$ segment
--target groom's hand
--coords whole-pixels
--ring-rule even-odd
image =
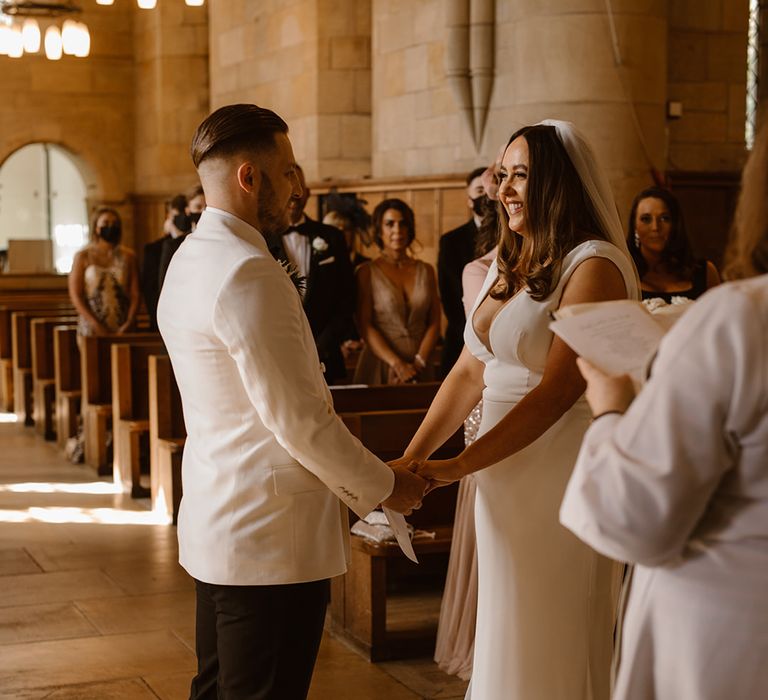
[[[419,507],[426,491],[428,482],[408,469],[402,466],[392,466],[395,478],[392,494],[381,504],[405,515],[409,515],[413,509]]]
[[[420,460],[404,455],[401,457],[386,463],[393,469],[400,467],[404,468],[412,472],[416,472],[423,462],[425,460]]]

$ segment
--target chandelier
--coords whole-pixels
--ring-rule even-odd
[[[0,0],[0,55],[18,59],[25,54],[38,54],[42,46],[47,59],[57,61],[65,55],[81,58],[89,56],[91,40],[89,29],[85,23],[76,19],[83,11],[73,0],[63,0],[59,2],[44,2],[33,0]],[[155,9],[158,0],[136,0],[140,9]],[[204,0],[185,0],[186,6],[197,7],[204,5]],[[114,4],[114,0],[96,0],[97,5],[108,6]],[[41,22],[45,28],[43,34]]]

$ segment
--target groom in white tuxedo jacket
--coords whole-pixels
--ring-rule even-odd
[[[299,294],[288,275],[269,252],[264,236],[286,229],[289,202],[302,194],[285,122],[273,112],[253,105],[232,105],[215,111],[197,128],[191,152],[209,203],[194,233],[189,235],[169,265],[158,307],[158,322],[180,388],[187,431],[182,470],[183,492],[178,524],[180,563],[195,578],[197,595],[196,646],[199,667],[191,688],[192,700],[258,698],[289,700],[306,698],[321,635],[329,588],[328,578],[345,573],[348,548],[347,506],[362,517],[381,503],[406,513],[423,498],[426,482],[405,469],[392,469],[369,452],[348,432],[334,410]]]

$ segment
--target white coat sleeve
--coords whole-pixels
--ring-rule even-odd
[[[316,347],[297,292],[287,276],[276,269],[273,261],[255,257],[246,260],[233,271],[220,289],[214,311],[214,329],[236,363],[246,391],[262,421],[289,454],[317,477],[359,516],[364,517],[392,492],[395,476],[390,468],[366,449],[348,430],[332,408],[330,395],[322,375]]]
[[[614,559],[653,566],[680,555],[691,537],[723,475],[738,463],[738,435],[763,399],[756,394],[765,383],[753,373],[765,364],[756,360],[766,351],[755,309],[748,296],[728,287],[718,288],[697,302],[664,338],[650,378],[624,416],[607,415],[594,422],[586,434],[561,507],[560,522],[595,549]]]

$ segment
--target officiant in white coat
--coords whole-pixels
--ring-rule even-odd
[[[183,495],[178,524],[180,563],[196,581],[196,648],[199,670],[190,687],[192,700],[257,698],[290,700],[306,698],[322,631],[331,577],[345,573],[348,547],[347,506],[362,517],[381,503],[405,513],[422,499],[426,483],[407,470],[390,468],[361,446],[335,414],[299,293],[286,272],[270,254],[264,237],[287,227],[289,201],[302,193],[285,122],[272,111],[252,105],[232,105],[218,109],[199,125],[190,150],[209,204],[198,223],[170,264],[159,303],[158,321],[181,393],[187,435],[182,464]]]
[[[701,297],[663,339],[650,378],[635,399],[628,377],[610,377],[580,360],[588,384],[587,397],[596,418],[586,434],[560,511],[561,523],[604,555],[635,564],[624,616],[614,700],[754,700],[768,697],[768,273],[768,131],[761,131],[744,173],[731,252],[731,276],[752,277],[720,286]]]

